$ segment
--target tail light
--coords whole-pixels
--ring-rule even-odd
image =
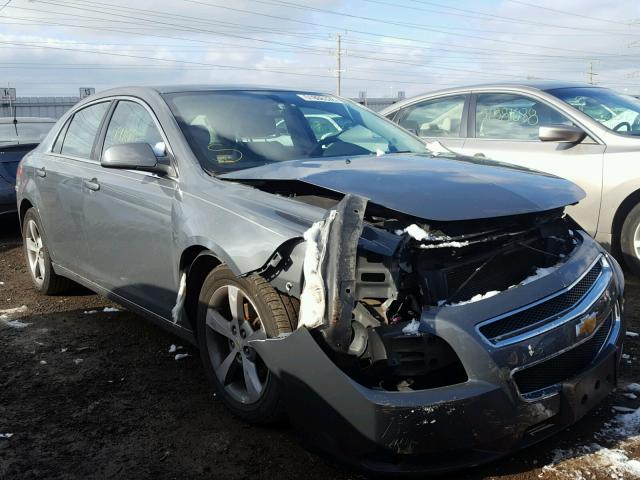
[[[23,173],[23,169],[22,164],[19,164],[16,171],[16,190],[18,189],[21,183]]]

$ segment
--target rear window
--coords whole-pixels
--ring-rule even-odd
[[[102,102],[85,108],[75,113],[67,130],[62,146],[61,153],[64,155],[74,156],[84,158],[90,158],[94,143],[97,134],[103,118],[109,106],[109,102]]]

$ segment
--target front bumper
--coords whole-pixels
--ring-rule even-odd
[[[340,370],[328,357],[308,330],[300,329],[285,338],[255,342],[255,348],[281,383],[291,420],[309,443],[343,461],[373,472],[404,473],[443,472],[474,466],[503,456],[515,450],[537,442],[574,423],[604,398],[615,385],[617,365],[620,357],[624,335],[622,290],[623,284],[622,274],[614,260],[609,257],[587,236],[578,251],[554,274],[521,288],[516,288],[481,302],[423,312],[421,330],[440,336],[453,347],[466,369],[469,380],[460,384],[424,390],[395,392],[365,388]],[[579,274],[599,259],[604,259],[607,283],[589,297],[590,305],[575,305],[574,316],[563,314],[564,321],[549,329],[537,329],[532,336],[518,336],[512,341],[497,345],[487,341],[476,327],[499,313],[531,303],[562,287],[568,287]],[[513,375],[557,358],[565,363],[561,354],[575,352],[574,348],[588,344],[597,334],[603,339],[587,366],[571,376],[544,388],[522,394]],[[586,319],[595,319],[595,330],[578,332]]]

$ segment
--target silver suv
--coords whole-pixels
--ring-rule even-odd
[[[626,264],[636,275],[640,275],[640,165],[637,158],[640,153],[640,100],[604,88],[578,84],[538,82],[527,84],[498,84],[453,88],[413,97],[386,109],[380,113],[429,141],[437,140],[456,153],[507,162],[554,174],[572,180],[587,192],[587,198],[567,211],[588,233],[623,258]]]

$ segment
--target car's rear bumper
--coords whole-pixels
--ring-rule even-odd
[[[11,213],[15,213],[17,211],[16,196],[15,185],[5,180],[4,178],[0,177],[0,215]]]
[[[434,330],[445,338],[460,356],[470,379],[460,384],[431,389],[396,392],[366,388],[352,379],[332,362],[309,331],[301,328],[285,338],[256,342],[255,348],[282,384],[290,418],[310,444],[346,462],[372,472],[404,473],[443,472],[485,463],[543,439],[574,423],[604,398],[614,388],[624,333],[621,271],[613,262],[606,284],[590,298],[589,310],[576,311],[576,317],[547,331],[498,347],[489,345],[479,337],[478,329],[466,327],[466,334],[453,328],[449,331],[436,320]],[[521,395],[513,375],[517,371],[556,357],[562,352],[573,352],[574,347],[587,344],[597,337],[603,339],[586,367],[548,388],[533,395]],[[591,315],[598,319],[598,328],[578,342],[575,337],[577,324]],[[584,267],[595,253],[591,240],[585,258],[574,260]],[[433,320],[423,313],[423,324]]]

